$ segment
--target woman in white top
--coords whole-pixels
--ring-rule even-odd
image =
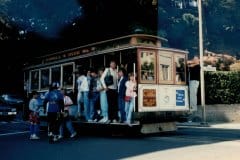
[[[130,73],[129,76],[129,80],[125,83],[126,87],[126,91],[125,104],[126,120],[126,123],[130,125],[131,125],[132,119],[132,114],[134,107],[134,103],[136,95],[137,97],[136,90],[137,85],[135,77],[133,73]]]

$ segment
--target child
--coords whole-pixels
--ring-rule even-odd
[[[129,80],[125,83],[126,87],[125,102],[125,106],[126,118],[126,122],[130,127],[131,125],[132,118],[132,114],[134,107],[134,103],[136,95],[137,97],[136,91],[136,87],[137,85],[134,74],[132,73],[130,73],[129,76]]]
[[[30,125],[30,137],[31,141],[33,139],[39,139],[39,111],[39,106],[37,98],[38,97],[38,93],[36,91],[32,91],[32,97],[29,103],[29,107],[30,113],[29,117]]]

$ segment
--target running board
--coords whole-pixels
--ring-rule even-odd
[[[174,122],[164,122],[162,123],[158,123],[146,124],[142,124],[141,131],[142,134],[146,134],[155,133],[165,132],[176,131],[177,129],[176,123]]]

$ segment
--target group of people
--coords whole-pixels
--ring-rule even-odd
[[[105,68],[91,68],[87,71],[79,70],[79,74],[77,79],[78,93],[77,97],[78,109],[79,116],[83,116],[86,121],[90,122],[95,121],[93,122],[108,123],[126,123],[131,126],[132,120],[132,114],[134,107],[135,100],[136,94],[136,79],[134,74],[132,73],[127,74],[126,69],[122,67],[117,70],[115,61],[111,61],[109,67]],[[112,79],[112,83],[108,84],[106,82],[106,77],[111,75]],[[98,103],[100,106],[99,113],[96,106]]]
[[[49,91],[45,94],[45,98],[43,104],[44,108],[44,112],[47,112],[47,114],[49,138],[50,141],[56,141],[64,137],[64,127],[66,127],[70,133],[71,138],[75,137],[77,133],[73,127],[71,119],[69,115],[69,106],[73,104],[72,99],[68,96],[66,94],[66,89],[59,89],[59,85],[56,83],[54,83],[50,85]],[[29,116],[30,126],[30,138],[31,140],[36,139],[40,139],[39,134],[39,109],[38,92],[36,91],[32,91],[32,96],[29,102],[29,108],[30,112]]]
[[[89,122],[110,123],[125,123],[131,126],[133,119],[133,114],[137,86],[136,77],[134,73],[128,73],[124,67],[117,69],[115,61],[111,61],[109,67],[105,68],[90,68],[85,72],[83,69],[78,72],[79,74],[76,81],[78,90],[77,97],[78,110],[79,116],[84,117],[85,121]],[[66,127],[70,133],[70,137],[75,137],[77,133],[74,128],[69,114],[69,108],[73,103],[72,99],[66,94],[66,89],[59,89],[59,83],[51,83],[48,93],[46,92],[43,104],[44,112],[47,112],[48,128],[49,136],[51,141],[56,141],[64,137],[64,132],[63,128]],[[30,125],[30,139],[39,139],[39,113],[38,92],[32,90],[32,96],[29,102],[29,107],[30,113],[29,117]],[[106,77],[111,75],[112,81],[110,84],[106,83]],[[96,108],[99,104],[99,110]]]

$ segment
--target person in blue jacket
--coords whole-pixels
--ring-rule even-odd
[[[64,97],[60,90],[58,90],[59,86],[58,83],[52,83],[52,84],[49,89],[49,91],[45,96],[45,97],[43,104],[45,113],[46,111],[46,107],[48,103],[48,105],[47,116],[49,128],[49,132],[51,133],[50,138],[49,140],[52,141],[58,141],[59,129],[61,122],[61,112],[65,111],[64,110]]]

